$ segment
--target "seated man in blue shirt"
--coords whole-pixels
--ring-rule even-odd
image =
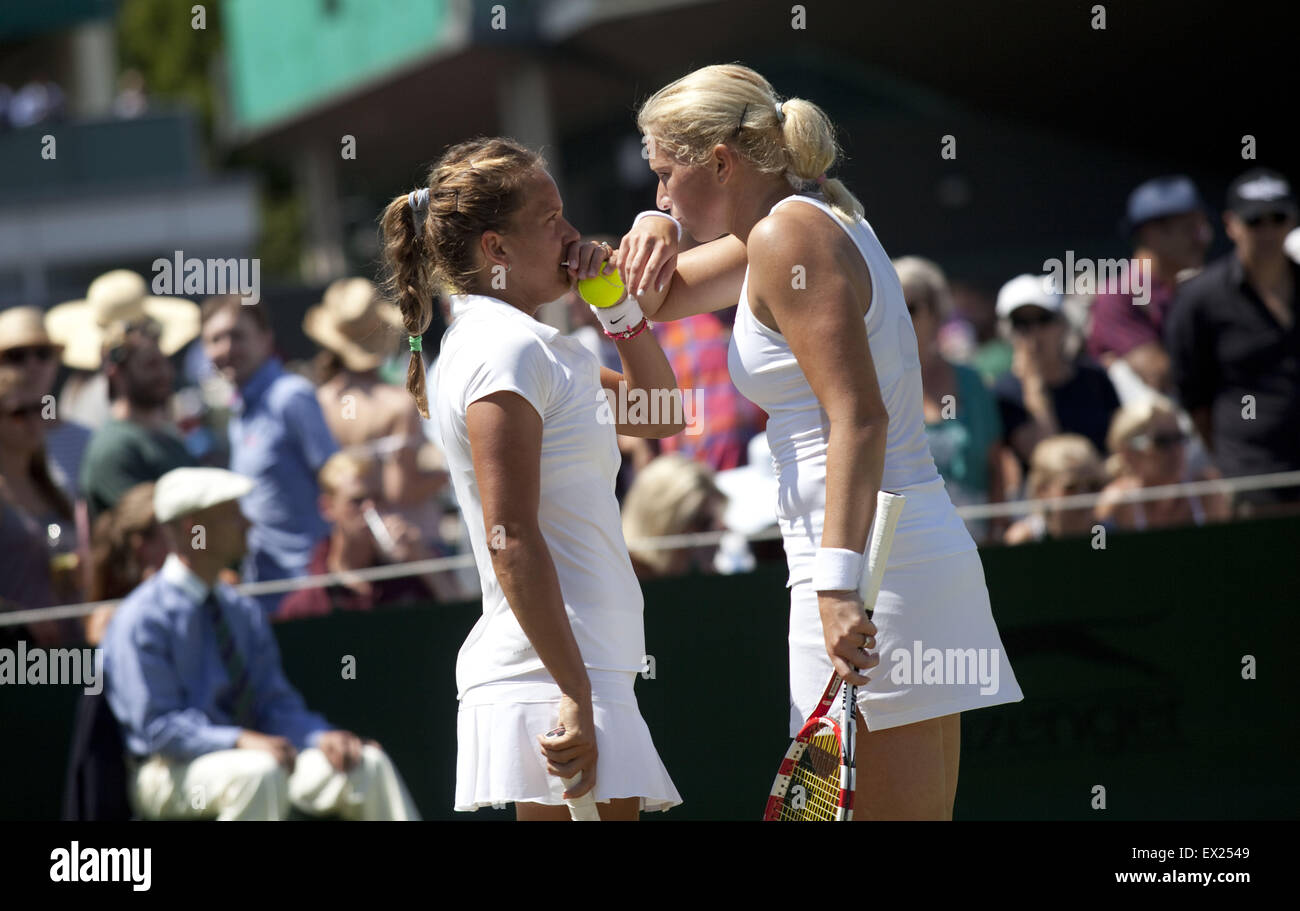
[[[399,774],[379,745],[331,727],[324,717],[310,711],[282,672],[277,645],[261,607],[217,580],[220,571],[243,554],[247,523],[237,501],[253,488],[248,478],[217,468],[180,468],[163,475],[155,485],[154,512],[168,539],[170,552],[161,570],[136,588],[117,609],[103,637],[107,701],[121,725],[128,753],[128,777],[133,808],[143,818],[285,819],[291,804],[309,815],[333,814],[351,819],[419,819],[419,815]]]
[[[238,389],[239,397],[229,420],[230,470],[251,478],[255,486],[241,504],[252,525],[242,577],[248,582],[287,579],[305,575],[317,542],[330,533],[317,508],[320,492],[316,476],[326,460],[339,448],[325,420],[313,386],[306,379],[285,370],[280,360],[273,356],[274,338],[262,304],[243,305],[235,295],[206,299],[201,310],[203,346],[214,366]],[[281,595],[267,595],[258,599],[268,614],[276,609]]]

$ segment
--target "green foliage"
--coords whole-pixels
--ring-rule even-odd
[[[219,4],[213,0],[203,3],[206,13],[206,29],[192,28],[194,3],[183,0],[122,0],[116,21],[120,69],[137,69],[144,77],[146,93],[152,97],[182,101],[200,112],[205,135],[211,138],[216,96],[211,82],[212,68],[220,50]]]
[[[303,212],[297,195],[276,193],[263,189],[261,207],[262,233],[256,254],[261,260],[264,274],[273,276],[296,277],[300,274],[300,260],[303,242],[302,231]]]
[[[210,150],[217,139],[214,124],[222,87],[213,82],[222,53],[220,3],[216,0],[197,4],[191,0],[121,0],[116,21],[120,70],[137,69],[143,77],[148,97],[183,104],[199,113],[205,143]],[[257,251],[265,275],[283,278],[299,276],[302,244],[302,207],[282,165],[238,149],[226,149],[209,156],[216,168],[250,169],[261,174],[261,231]],[[205,12],[205,29],[194,29],[194,6],[203,5]]]

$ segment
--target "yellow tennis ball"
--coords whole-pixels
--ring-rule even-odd
[[[608,308],[617,304],[624,294],[624,284],[617,270],[607,263],[602,266],[602,274],[577,281],[577,288],[580,295],[587,303],[598,308]]]

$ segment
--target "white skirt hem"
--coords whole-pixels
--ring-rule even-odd
[[[517,686],[500,684],[468,690],[458,712],[458,748],[455,810],[463,812],[521,802],[562,806],[564,786],[560,778],[548,773],[537,737],[555,727],[559,688],[533,677]],[[665,811],[683,802],[654,746],[651,735],[637,707],[633,690],[635,673],[589,671],[593,692],[593,708],[598,752],[594,798],[598,803],[638,796],[642,812]],[[539,699],[539,686],[552,688],[552,699]],[[512,701],[515,695],[526,701]]]

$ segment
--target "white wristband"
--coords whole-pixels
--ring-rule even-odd
[[[605,308],[589,307],[597,317],[606,333],[617,334],[634,328],[645,318],[637,300],[629,293],[623,301],[611,307]]]
[[[665,212],[654,210],[647,210],[638,214],[634,220],[632,227],[633,229],[643,218],[652,217],[658,217],[665,218],[672,222],[676,227],[677,231],[677,239],[680,244],[682,239],[683,229],[681,224],[672,216]]]
[[[858,590],[861,579],[863,554],[848,549],[819,547],[816,553],[813,565],[812,585],[814,591],[825,591]]]

